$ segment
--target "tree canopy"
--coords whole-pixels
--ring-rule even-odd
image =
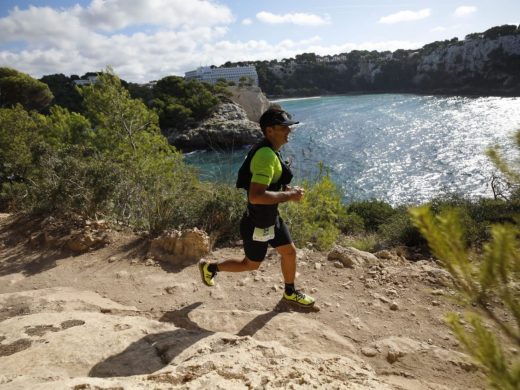
[[[51,103],[53,96],[48,86],[44,83],[33,78],[26,74],[13,69],[12,68],[0,68],[0,107],[8,108],[13,107],[17,104],[21,104],[26,110],[35,110],[39,111],[45,108]]]
[[[121,142],[125,142],[135,150],[137,149],[138,140],[143,133],[160,134],[157,114],[147,108],[143,102],[139,100],[131,99],[129,92],[121,84],[121,80],[109,69],[99,75],[96,83],[80,88],[84,100],[85,114],[95,128],[96,136],[94,142],[99,150],[114,150]]]
[[[194,80],[186,81],[184,78],[176,76],[168,76],[156,82],[152,91],[154,98],[152,105],[158,112],[160,120],[161,128],[169,128],[182,129],[203,119],[208,116],[217,105],[221,102],[224,97],[230,95],[226,90],[226,84],[222,83],[218,83],[214,86]]]
[[[53,75],[48,75],[44,76],[39,80],[48,85],[48,86],[54,96],[54,98],[51,104],[53,106],[58,105],[71,111],[81,113],[82,111],[82,98],[77,89],[71,77],[70,78],[62,74],[55,74]]]

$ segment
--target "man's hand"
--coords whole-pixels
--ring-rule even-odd
[[[305,190],[302,188],[298,186],[293,186],[295,187],[290,187],[288,188],[289,196],[289,201],[300,202],[304,195]]]

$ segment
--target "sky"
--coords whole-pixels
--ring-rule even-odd
[[[456,0],[416,1],[402,0],[269,0],[263,1],[241,0],[34,0],[26,1],[0,0],[0,66],[8,66],[36,77],[57,73],[81,75],[90,71],[100,71],[110,65],[123,80],[140,83],[156,80],[169,75],[181,75],[200,66],[221,65],[227,61],[266,60],[289,58],[301,53],[312,52],[321,55],[331,55],[358,50],[378,50],[415,49],[434,41],[455,38],[463,39],[469,33],[482,32],[493,26],[520,23],[520,0]]]

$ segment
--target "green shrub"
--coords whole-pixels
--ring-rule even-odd
[[[515,25],[502,25],[500,26],[496,26],[491,28],[487,30],[483,33],[484,37],[490,39],[496,39],[501,36],[514,35],[519,33],[518,27]]]
[[[29,194],[28,183],[22,182],[5,182],[0,185],[0,210],[6,212],[17,212],[28,209],[28,204],[30,204]]]
[[[44,152],[39,161],[39,171],[34,177],[34,184],[28,186],[29,195],[24,207],[36,213],[43,214],[64,214],[72,212],[91,217],[100,214],[107,215],[111,210],[111,198],[115,192],[121,176],[120,168],[111,161],[99,155],[93,149],[80,146],[71,146],[58,150],[50,149]]]
[[[376,232],[380,225],[388,221],[388,219],[396,213],[392,206],[382,201],[374,200],[367,200],[365,201],[361,201],[350,203],[347,207],[347,212],[356,214],[362,218],[364,222],[364,226],[367,231]]]
[[[491,226],[496,223],[511,223],[515,222],[515,215],[520,214],[520,202],[514,198],[510,200],[492,199],[485,198],[473,200],[460,195],[450,194],[442,197],[438,197],[431,201],[430,206],[432,212],[436,215],[451,211],[457,214],[461,221],[464,227],[464,240],[467,245],[475,246],[479,246],[485,241],[491,239],[490,232]]]
[[[174,98],[168,97],[161,99],[154,99],[152,103],[159,116],[161,128],[166,129],[174,128],[179,129],[183,129],[193,120],[192,115],[192,111],[188,108],[178,103]]]
[[[444,213],[454,213],[457,215],[465,229],[463,233],[463,239],[466,245],[470,245],[475,244],[479,241],[479,237],[485,236],[485,229],[484,224],[479,224],[473,219],[471,214],[472,204],[471,200],[459,194],[448,194],[434,198],[431,202],[430,206],[432,213],[436,215],[440,215]]]
[[[89,121],[82,115],[68,110],[59,106],[52,106],[49,112],[49,115],[45,117],[46,123],[40,129],[41,134],[45,142],[55,147],[59,147],[72,144],[79,145],[91,146],[96,134],[92,128]]]
[[[238,239],[240,220],[245,210],[246,200],[243,191],[237,189],[231,186],[223,184],[218,184],[204,183],[206,188],[203,192],[202,206],[199,210],[197,219],[198,221],[197,225],[209,233],[213,243],[220,243]]]
[[[27,112],[21,105],[17,105],[13,108],[0,108],[0,185],[9,175],[16,174],[25,177],[31,173],[34,169],[32,150],[35,145],[40,142],[40,130],[44,121],[41,115]]]
[[[182,155],[169,145],[164,137],[147,133],[141,133],[136,139],[137,148],[133,151],[127,149],[126,154],[121,152],[118,158],[118,163],[121,168],[121,177],[115,194],[113,211],[119,220],[138,228],[147,230],[153,233],[172,227],[195,226],[190,222],[193,208],[193,194],[197,192],[197,187],[199,183],[194,170],[186,165],[182,160]]]
[[[349,214],[345,213],[343,218],[340,221],[340,228],[343,234],[357,234],[361,233],[365,231],[364,220],[356,213],[351,213]]]
[[[484,222],[489,226],[495,223],[515,223],[515,215],[520,215],[520,201],[513,199],[509,200],[495,199],[488,199],[484,198],[469,204],[469,213],[474,220],[479,223]],[[488,239],[489,235],[485,238]]]
[[[318,181],[312,185],[304,182],[305,195],[300,203],[290,202],[284,204],[282,208],[284,216],[290,227],[292,236],[297,245],[304,246],[308,242],[313,243],[318,249],[323,250],[330,248],[336,241],[340,232],[339,225],[345,218],[345,209],[342,203],[340,190],[327,174]]]
[[[44,118],[35,114],[30,115],[19,106],[11,110],[0,110],[0,150],[5,152],[0,155],[0,167],[3,174],[18,173],[27,174],[27,181],[14,186],[3,182],[1,195],[2,205],[16,206],[23,209],[46,214],[77,213],[88,217],[101,214],[106,218],[118,220],[136,228],[156,232],[169,227],[196,226],[197,220],[192,217],[203,202],[197,203],[196,191],[199,182],[194,171],[186,166],[180,153],[170,146],[165,138],[160,134],[157,115],[140,101],[131,99],[127,90],[123,88],[118,77],[109,69],[104,73],[100,73],[96,84],[81,89],[88,119],[59,107],[52,107],[49,116]],[[92,131],[91,122],[96,128]]]
[[[459,208],[467,208],[471,201],[467,198],[459,194],[453,193],[448,194],[440,195],[431,200],[429,205],[431,210],[434,214],[439,214],[446,210],[450,209]]]
[[[381,224],[378,229],[381,237],[385,244],[385,245],[390,247],[399,245],[414,246],[422,246],[426,244],[426,242],[418,230],[413,224],[408,213],[407,208],[403,206],[396,209],[396,213],[390,217],[387,221]]]
[[[106,71],[98,74],[96,83],[81,88],[80,92],[83,97],[83,104],[85,108],[85,114],[95,128],[95,137],[92,141],[100,151],[106,151],[117,155],[119,149],[125,151],[129,150],[136,152],[141,134],[149,134],[160,135],[159,122],[157,115],[153,110],[147,108],[142,101],[130,98],[129,92],[123,87],[119,78],[109,67]]]

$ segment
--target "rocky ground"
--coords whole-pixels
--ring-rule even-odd
[[[292,308],[280,302],[283,287],[278,256],[272,251],[259,271],[237,274],[219,273],[216,287],[203,286],[196,264],[175,265],[150,259],[148,238],[131,233],[106,229],[100,246],[79,255],[69,249],[53,249],[39,240],[38,225],[22,222],[13,223],[12,216],[0,215],[0,389],[7,389],[313,389],[399,389],[420,390],[485,389],[485,377],[463,352],[443,320],[445,313],[452,311],[461,312],[449,287],[449,275],[429,259],[411,262],[395,251],[380,253],[378,258],[362,254],[367,261],[355,261],[350,268],[340,262],[327,260],[328,254],[306,249],[298,250],[298,286],[316,297],[320,311],[310,311]],[[243,257],[240,246],[214,250],[208,257],[218,260]]]

